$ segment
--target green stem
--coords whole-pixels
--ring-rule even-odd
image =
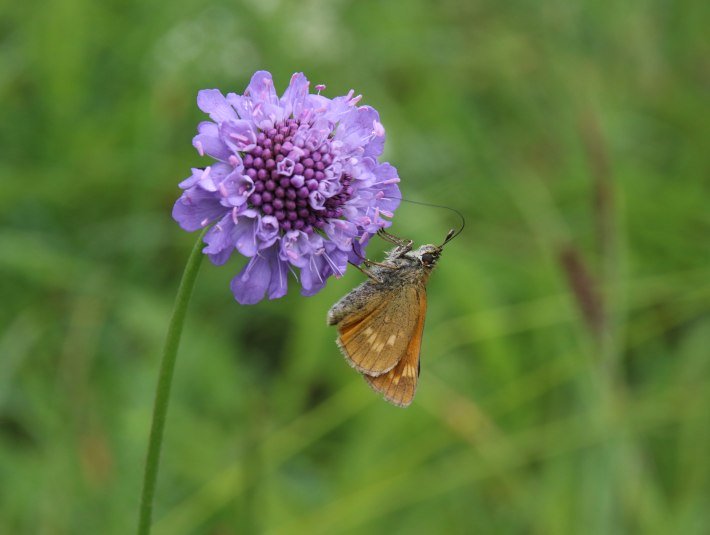
[[[202,239],[206,228],[198,237],[185,267],[178,290],[164,346],[154,404],[151,428],[143,484],[138,531],[138,535],[146,535],[150,534],[152,510],[158,471],[162,441],[176,357],[178,350],[187,308],[202,259]]]

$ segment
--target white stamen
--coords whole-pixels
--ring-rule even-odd
[[[326,260],[330,265],[336,275],[336,277],[341,277],[343,274],[340,270],[334,263],[331,258],[330,258],[326,252],[323,253],[323,254]]]
[[[290,264],[287,264],[289,270],[293,275],[297,282],[298,284],[299,280],[298,276],[293,268]]]
[[[323,280],[316,266],[315,261],[314,254],[312,257],[311,255],[310,261],[312,265],[312,271],[313,269],[316,273],[321,283],[323,282]]]
[[[257,255],[250,260],[245,271],[244,275],[242,279],[243,281],[247,281],[249,277],[250,272],[253,268],[256,263],[256,257],[260,257],[261,259],[261,257],[257,252]]]
[[[283,288],[285,284],[285,277],[283,277],[282,268],[283,270],[282,262],[278,259],[277,262],[279,273],[279,286]]]

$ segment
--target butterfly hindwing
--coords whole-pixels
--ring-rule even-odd
[[[416,390],[419,373],[419,360],[427,304],[425,288],[417,288],[417,304],[411,307],[417,311],[416,323],[412,334],[409,338],[405,351],[394,368],[378,376],[363,374],[366,380],[373,389],[382,394],[387,401],[402,407],[408,406],[413,400]]]

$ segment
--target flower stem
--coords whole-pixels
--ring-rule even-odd
[[[163,352],[155,398],[153,412],[151,429],[144,475],[138,530],[138,535],[146,535],[150,534],[152,510],[158,471],[162,441],[175,363],[187,308],[203,256],[201,252],[203,236],[206,228],[198,237],[185,267],[176,297],[172,315],[168,329]]]

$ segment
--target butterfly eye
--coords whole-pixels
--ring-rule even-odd
[[[433,265],[435,261],[436,258],[434,254],[430,253],[424,253],[421,258],[423,264],[427,266]]]

